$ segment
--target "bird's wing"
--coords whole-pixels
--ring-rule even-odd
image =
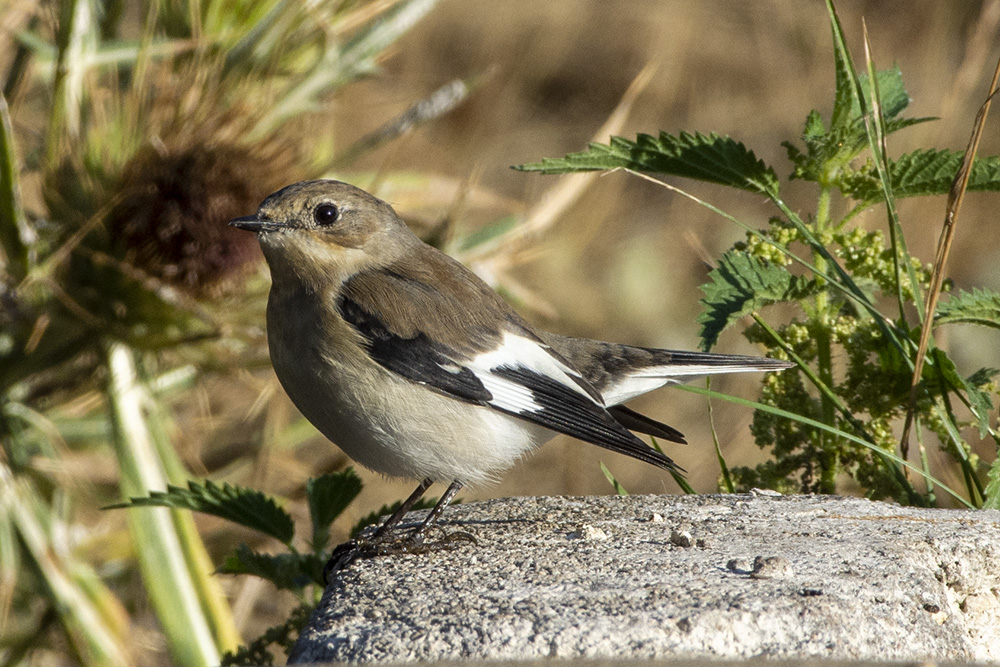
[[[687,444],[683,434],[675,428],[633,410],[623,405],[614,405],[607,408],[609,413],[623,426],[629,430],[650,435],[670,441],[683,444]]]
[[[397,273],[373,270],[357,274],[345,283],[336,303],[341,316],[363,337],[372,358],[384,368],[453,398],[490,407],[547,428],[668,469],[679,470],[671,459],[645,444],[621,424],[605,409],[600,394],[563,358],[538,338],[509,307],[473,312],[468,305],[479,301],[463,301],[460,295],[446,293],[442,287]],[[444,314],[458,312],[460,318]]]
[[[394,333],[376,313],[370,311],[360,304],[343,295],[338,301],[338,308],[341,315],[364,338],[370,357],[386,369],[413,381],[421,383],[449,396],[473,403],[485,403],[493,397],[477,376],[467,368],[451,361],[445,348],[432,342],[425,333],[421,332],[407,338]]]

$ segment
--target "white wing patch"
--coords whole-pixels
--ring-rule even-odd
[[[540,412],[542,408],[535,399],[533,391],[514,380],[496,375],[493,371],[500,368],[523,369],[552,380],[584,397],[590,402],[600,405],[576,380],[582,379],[579,373],[554,356],[547,347],[537,341],[509,332],[504,332],[500,346],[488,352],[479,354],[466,364],[484,386],[493,396],[489,403],[497,408],[515,413]]]

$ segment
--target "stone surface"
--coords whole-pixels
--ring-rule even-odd
[[[856,498],[749,495],[513,498],[450,507],[444,514],[443,529],[469,531],[479,544],[463,543],[453,551],[382,557],[356,563],[334,579],[292,655],[292,662],[454,660],[520,660],[542,658],[784,658],[788,659],[1000,661],[1000,511],[915,510]]]

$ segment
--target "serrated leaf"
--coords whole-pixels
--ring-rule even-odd
[[[312,525],[312,548],[314,552],[322,552],[329,542],[329,526],[360,493],[362,488],[361,479],[351,467],[340,473],[328,474],[308,480],[306,490]]]
[[[1000,293],[985,289],[975,289],[970,292],[962,291],[952,296],[938,305],[935,315],[935,325],[954,323],[972,323],[1000,329]]]
[[[256,490],[225,483],[221,486],[207,480],[203,486],[190,480],[187,489],[169,484],[166,492],[152,490],[148,497],[132,498],[127,502],[109,506],[105,509],[115,509],[148,506],[179,508],[210,514],[267,534],[289,545],[294,535],[294,526],[291,516],[278,506],[274,499]]]
[[[357,536],[361,531],[370,526],[380,522],[383,517],[393,514],[402,505],[402,501],[398,501],[390,505],[383,505],[380,509],[370,513],[359,520],[352,529],[350,534],[352,538]],[[414,504],[410,511],[415,511],[433,508],[437,503],[438,498],[422,498]],[[455,500],[451,504],[458,504],[460,501]]]
[[[872,89],[868,73],[856,74],[844,34],[832,2],[827,0],[834,45],[836,83],[834,104],[829,131],[821,132],[812,113],[808,116],[803,136],[806,150],[795,155],[789,150],[789,156],[796,165],[792,177],[826,184],[840,174],[841,169],[853,160],[869,145],[866,127],[862,113],[862,99],[866,109],[872,109],[871,97]],[[875,73],[884,130],[886,134],[930,119],[903,119],[898,117],[910,102],[898,65]]]
[[[827,133],[821,114],[816,110],[811,110],[807,117],[803,133],[803,140],[807,142],[821,140]]]
[[[870,164],[857,172],[849,172],[845,175],[840,168],[856,158],[868,145],[867,135],[864,124],[860,119],[852,126],[836,129],[825,135],[819,135],[809,129],[807,120],[807,127],[802,137],[806,147],[805,153],[789,142],[783,142],[790,160],[797,166],[791,178],[821,182],[829,172],[839,176],[836,185],[842,189],[851,187],[855,179],[863,186],[881,195],[881,189],[876,169]],[[921,118],[898,118],[885,121],[885,134],[935,119],[931,117]]]
[[[965,154],[959,151],[927,149],[905,154],[895,161],[890,160],[889,171],[893,194],[897,198],[927,195],[948,194]],[[861,201],[879,201],[882,197],[882,192],[875,169],[868,167],[843,178],[839,186],[845,194]],[[988,156],[975,159],[971,171],[968,190],[985,191],[1000,191],[1000,156]]]
[[[833,4],[831,0],[827,0],[827,8],[830,19],[833,36],[835,63],[835,97],[831,120],[831,130],[841,129],[846,127],[852,120],[852,109],[857,107],[857,89],[855,85],[853,66],[840,22]]]
[[[811,110],[807,117],[801,138],[806,147],[805,151],[800,150],[796,145],[789,141],[784,141],[781,145],[786,148],[788,159],[796,166],[790,178],[816,181],[820,179],[828,146],[831,142],[829,138],[820,113],[816,110]],[[824,159],[819,159],[821,155]]]
[[[835,60],[836,84],[834,107],[832,114],[831,130],[844,129],[855,124],[861,118],[861,106],[858,91],[864,96],[867,108],[871,109],[869,77],[865,72],[856,77],[852,60],[842,28],[832,2],[828,0],[827,4],[830,17],[833,36]],[[876,73],[876,82],[881,103],[883,116],[888,120],[894,118],[908,106],[910,99],[903,83],[901,71],[897,65],[889,69],[881,70]]]
[[[612,137],[608,145],[591,143],[586,151],[570,154],[562,158],[545,158],[541,162],[515,166],[518,170],[555,174],[624,168],[645,172],[684,177],[738,188],[776,198],[779,187],[778,177],[774,171],[741,143],[729,137],[714,134],[689,133],[683,132],[677,137],[661,131],[658,137],[641,133],[634,142],[621,137]]]
[[[279,588],[296,592],[301,591],[305,586],[313,583],[323,586],[323,571],[327,559],[325,555],[292,553],[274,554],[266,554],[254,551],[242,543],[234,553],[230,554],[216,572],[222,574],[246,574],[260,577],[269,581]]]
[[[894,119],[909,105],[910,97],[903,83],[902,74],[897,64],[890,69],[880,70],[876,73],[876,80],[882,113],[887,122]],[[869,78],[866,72],[859,75],[859,82],[868,107],[871,108]],[[853,118],[860,118],[862,109],[857,105],[857,100],[852,100],[852,110]]]
[[[753,311],[770,304],[802,298],[815,286],[813,282],[791,274],[784,267],[763,262],[742,252],[728,251],[720,260],[718,266],[709,272],[710,282],[700,287],[705,296],[700,300],[704,308],[697,321],[702,325],[700,334],[702,350],[709,350],[715,345],[721,332],[737,320]]]
[[[966,378],[966,382],[978,388],[981,388],[991,382],[996,376],[1000,375],[1000,369],[992,368],[982,368]]]

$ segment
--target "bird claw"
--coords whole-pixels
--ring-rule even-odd
[[[324,584],[329,584],[332,574],[346,569],[357,559],[364,556],[364,549],[361,544],[364,540],[351,539],[346,542],[339,545],[332,551],[331,555],[323,569],[323,578]]]
[[[398,537],[390,535],[375,539],[357,538],[344,543],[334,549],[323,571],[324,581],[328,584],[333,574],[347,569],[351,564],[360,559],[369,559],[380,556],[408,555],[420,555],[440,551],[448,551],[456,549],[462,543],[479,544],[474,536],[466,531],[454,531],[432,541],[424,540],[424,533],[411,533]]]

